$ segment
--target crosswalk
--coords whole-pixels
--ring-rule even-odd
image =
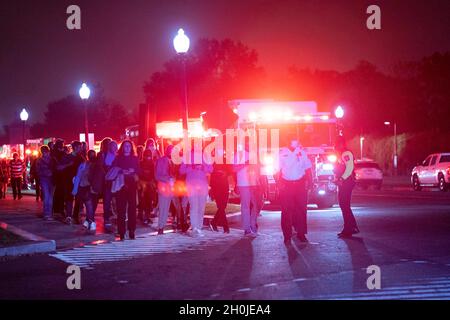
[[[107,262],[115,262],[162,253],[179,253],[191,250],[203,250],[207,247],[236,241],[242,238],[243,234],[241,230],[231,229],[229,234],[225,234],[221,232],[213,232],[208,230],[204,230],[204,237],[192,237],[188,235],[172,232],[166,233],[161,236],[157,236],[155,232],[137,236],[135,240],[116,241],[112,242],[100,243],[93,245],[86,245],[81,247],[68,250],[60,251],[49,255],[70,264],[76,265],[82,268],[91,269],[96,265]]]
[[[341,294],[317,296],[313,299],[339,300],[427,300],[425,299],[434,300],[446,300],[450,299],[450,277],[436,277],[432,278],[423,278],[410,281],[397,285],[383,288],[379,290],[360,292],[356,292],[348,294]]]

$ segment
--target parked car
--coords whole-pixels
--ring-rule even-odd
[[[382,185],[383,179],[383,173],[381,169],[378,164],[374,161],[370,160],[356,160],[355,165],[355,171],[356,185],[364,189],[368,189],[371,186],[375,187],[378,190],[380,190]]]
[[[450,153],[436,153],[428,156],[422,163],[413,168],[411,175],[411,182],[414,190],[419,191],[424,187],[438,187],[442,191],[446,191],[449,189],[450,181]]]

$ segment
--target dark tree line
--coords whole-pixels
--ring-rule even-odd
[[[69,141],[78,138],[79,133],[84,133],[84,106],[80,98],[76,95],[70,95],[59,100],[49,103],[46,111],[44,115],[44,121],[36,124],[32,127],[32,135],[38,137],[58,137],[63,138]],[[123,134],[124,128],[134,122],[132,115],[125,107],[116,102],[108,100],[105,96],[101,87],[97,84],[91,91],[91,95],[87,103],[89,131],[95,133],[97,140],[107,136],[117,139]]]
[[[189,117],[197,117],[206,110],[210,126],[222,129],[230,125],[234,118],[227,105],[228,100],[244,99],[316,100],[321,111],[333,111],[337,105],[343,105],[346,111],[345,122],[347,135],[351,138],[360,134],[387,137],[392,134],[392,130],[384,125],[385,121],[397,122],[400,133],[425,135],[428,142],[423,153],[439,149],[450,149],[447,139],[434,139],[449,135],[450,101],[450,53],[437,53],[418,61],[400,62],[388,73],[381,72],[376,66],[366,61],[361,61],[351,70],[345,72],[291,67],[285,77],[276,79],[268,77],[259,62],[257,52],[238,42],[230,40],[201,39],[195,43],[186,58],[189,107]],[[147,102],[156,110],[157,121],[181,119],[180,62],[176,56],[165,63],[161,71],[153,73],[143,87]],[[89,125],[97,136],[108,136],[119,137],[127,125],[139,123],[135,112],[130,112],[120,104],[109,101],[99,86],[89,101]],[[36,136],[72,136],[82,130],[83,114],[80,99],[76,96],[70,96],[48,104],[44,122],[34,126],[32,132]]]

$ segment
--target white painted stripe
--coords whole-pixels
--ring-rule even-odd
[[[242,238],[243,235],[241,230],[232,229],[229,235],[210,231],[204,231],[204,237],[200,238],[196,238],[176,233],[168,233],[163,236],[157,236],[154,232],[140,236],[136,240],[107,242],[96,245],[90,244],[83,246],[49,255],[65,262],[87,268],[100,263],[107,262],[122,261],[154,254],[165,253],[180,253],[184,251],[201,250],[205,247],[220,244],[236,241]]]

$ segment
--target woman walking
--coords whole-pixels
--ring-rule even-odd
[[[128,215],[128,234],[130,239],[135,239],[136,221],[136,205],[137,187],[139,171],[139,162],[133,142],[129,140],[122,141],[118,154],[118,155],[113,162],[113,167],[118,167],[124,176],[124,186],[116,193],[116,197],[118,214],[118,229],[120,240],[124,240],[126,231],[126,226],[125,222]]]
[[[199,164],[194,164],[194,153],[192,153],[192,164],[182,164],[180,167],[180,173],[186,175],[186,186],[188,199],[190,207],[190,218],[193,236],[203,236],[202,230],[206,203],[208,194],[208,176],[212,171],[212,166],[203,162]],[[199,157],[203,157],[201,153]]]

